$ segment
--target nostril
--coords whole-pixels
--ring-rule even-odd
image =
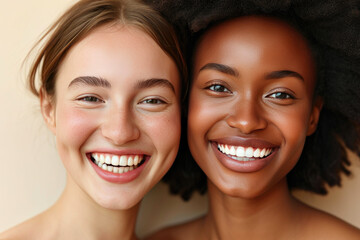
[[[111,142],[115,145],[121,145],[131,141],[133,141],[139,138],[140,134],[140,130],[136,123],[131,119],[128,117],[120,117],[116,118],[114,115],[114,118],[112,118],[102,124],[101,129],[102,135]]]
[[[229,116],[226,120],[228,126],[232,128],[236,128],[242,132],[247,134],[257,130],[260,130],[266,128],[267,124],[267,122],[265,118],[259,115],[247,115],[247,116],[243,114],[244,115],[235,115]]]

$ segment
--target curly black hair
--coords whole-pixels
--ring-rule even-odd
[[[346,149],[350,150],[360,156],[360,10],[360,0],[249,0],[170,0],[146,0],[161,12],[171,22],[175,25],[185,45],[189,67],[191,69],[193,51],[197,41],[203,33],[214,25],[225,20],[246,15],[263,15],[276,17],[288,22],[302,33],[307,40],[313,53],[317,66],[317,78],[316,94],[323,97],[324,103],[317,129],[313,135],[307,137],[303,151],[297,164],[287,176],[289,189],[302,189],[321,194],[327,194],[326,185],[332,186],[341,184],[341,174],[350,175],[348,168],[350,164]],[[173,166],[163,180],[169,184],[172,193],[181,195],[183,199],[188,200],[194,191],[206,192],[207,187],[205,175],[192,158],[186,142],[186,113],[183,120],[183,134],[179,154]]]

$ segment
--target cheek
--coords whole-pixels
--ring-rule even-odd
[[[191,153],[200,166],[204,169],[207,162],[205,156],[208,151],[208,141],[207,143],[208,134],[211,130],[216,124],[218,119],[221,114],[216,104],[213,104],[209,101],[201,98],[201,92],[193,91],[190,96],[189,106],[188,113],[188,127],[187,131],[188,135],[188,143]]]
[[[188,114],[188,130],[189,136],[196,132],[200,132],[207,128],[212,118],[212,108],[207,105],[206,101],[202,101],[200,97],[198,97],[196,92],[192,92],[191,95],[189,103]],[[199,136],[192,136],[195,137],[201,137]]]
[[[177,151],[180,140],[181,129],[180,118],[180,111],[179,107],[177,107],[161,115],[149,117],[148,116],[144,118],[141,124],[145,134],[149,136],[151,140],[158,150],[165,151],[159,154],[168,154],[169,151]]]
[[[99,116],[95,116],[95,112],[84,111],[77,108],[72,107],[64,105],[58,107],[56,113],[56,135],[57,143],[61,155],[62,152],[60,150],[64,150],[68,151],[72,149],[79,150],[81,146],[85,143],[88,138],[96,128],[96,120]]]
[[[190,148],[192,148],[194,144],[194,141],[198,140],[199,138],[203,138],[205,133],[203,128],[206,128],[207,122],[209,119],[209,112],[205,109],[207,109],[202,102],[197,99],[193,97],[191,97],[195,94],[191,94],[188,111],[188,130],[187,128],[188,134],[188,140]],[[203,119],[203,121],[200,120]]]
[[[285,129],[284,130],[283,132],[287,132],[290,136],[294,136],[294,138],[297,136],[302,136],[300,137],[306,136],[307,131],[309,122],[311,107],[310,103],[304,103],[295,108],[291,108],[283,114],[279,114],[280,116],[278,121],[280,126]]]
[[[228,109],[229,103],[218,101],[214,101],[210,99],[205,96],[201,96],[201,92],[193,91],[190,98],[188,114],[188,129],[189,143],[195,139],[203,141],[207,139],[207,135],[211,133],[217,132],[219,128],[221,123],[226,117],[229,113],[230,110]]]
[[[291,111],[286,112],[286,114],[280,114],[275,118],[276,124],[282,134],[283,140],[283,146],[285,146],[286,151],[290,158],[294,159],[294,161],[297,161],[301,154],[306,139],[306,135],[308,126],[309,113],[302,111],[298,109],[294,109]]]

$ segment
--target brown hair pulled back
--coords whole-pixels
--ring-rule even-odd
[[[58,69],[69,49],[86,36],[94,29],[105,24],[120,24],[134,26],[146,33],[160,46],[163,51],[173,59],[179,69],[180,77],[186,81],[186,66],[174,31],[172,28],[160,14],[142,2],[134,0],[80,0],[63,14],[49,29],[40,39],[38,44],[48,38],[43,46],[40,50],[29,72],[28,81],[31,92],[39,97],[41,91],[52,97],[55,95],[55,82]],[[182,84],[184,89],[186,89],[186,82]],[[36,80],[39,73],[39,81]]]

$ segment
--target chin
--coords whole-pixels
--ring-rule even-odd
[[[222,193],[226,194],[226,195],[234,198],[249,199],[253,199],[259,197],[262,193],[261,191],[257,191],[253,189],[240,189],[237,187],[236,189],[235,187],[233,188],[221,189]]]
[[[123,193],[125,194],[119,194],[115,196],[108,196],[110,195],[104,196],[97,196],[93,198],[94,202],[98,204],[100,206],[106,209],[115,210],[127,210],[132,208],[141,202],[141,198],[132,195],[127,193]]]
[[[251,200],[249,199],[254,199],[263,195],[267,192],[267,190],[265,186],[263,187],[256,184],[255,186],[253,185],[242,184],[242,185],[238,184],[234,184],[234,182],[231,182],[227,184],[225,183],[217,183],[215,184],[219,191],[224,194],[231,197],[236,198],[246,199]]]

